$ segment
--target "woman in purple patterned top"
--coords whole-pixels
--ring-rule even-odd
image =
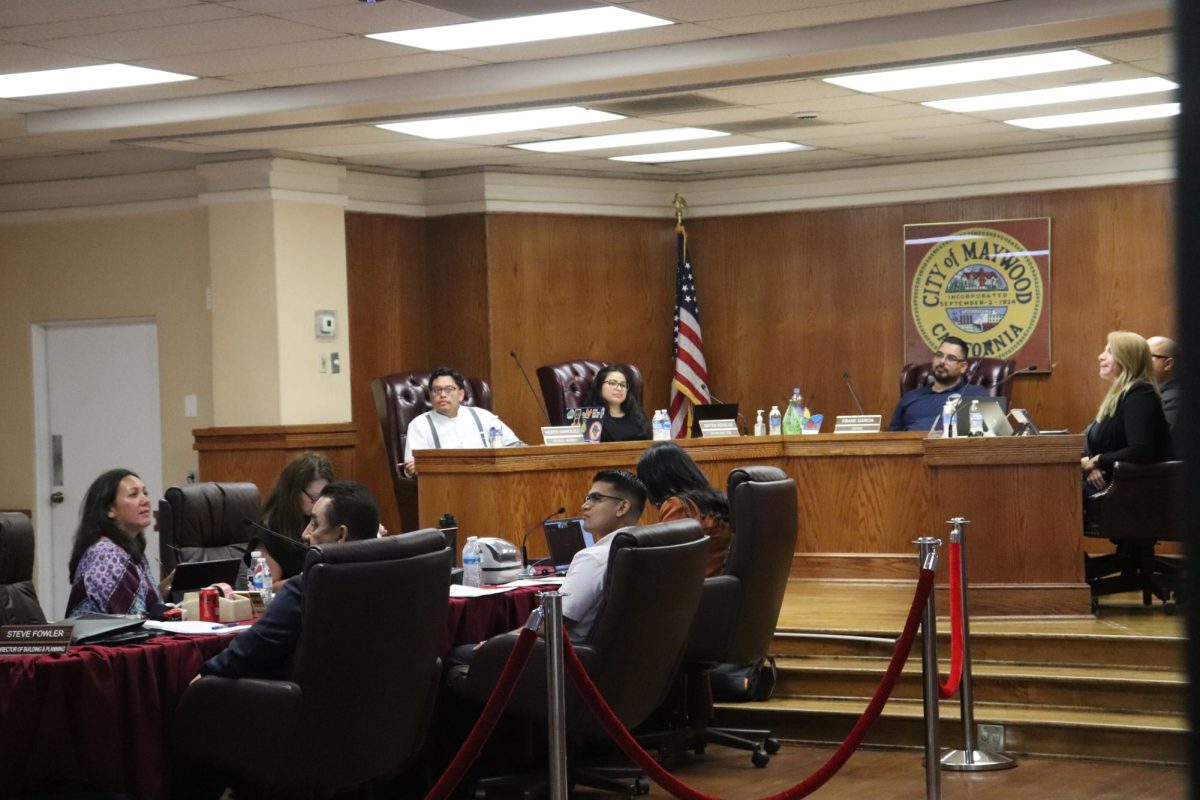
[[[151,505],[146,486],[134,472],[116,468],[99,476],[89,488],[82,506],[80,523],[75,536],[69,567],[72,586],[67,608],[67,616],[78,616],[86,613],[143,614],[161,602],[145,553],[146,541],[143,530],[152,520]]]

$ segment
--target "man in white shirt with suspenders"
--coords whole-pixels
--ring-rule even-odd
[[[484,448],[495,446],[509,447],[524,444],[500,418],[486,409],[461,405],[465,395],[465,379],[455,368],[437,367],[430,375],[430,398],[433,409],[417,417],[408,427],[404,463],[405,474],[416,477],[417,471],[413,455],[413,450],[430,449]]]

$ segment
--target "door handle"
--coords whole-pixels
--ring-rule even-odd
[[[50,497],[50,500],[53,505],[57,505],[63,503],[65,499],[63,491],[53,491]]]

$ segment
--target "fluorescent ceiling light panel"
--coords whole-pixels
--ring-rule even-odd
[[[433,139],[460,139],[507,132],[557,128],[566,126],[623,119],[621,115],[598,111],[576,106],[558,107],[427,119],[381,124],[376,127],[411,135]]]
[[[390,32],[366,35],[371,38],[428,50],[445,51],[566,38],[676,24],[671,21],[615,7],[596,8]]]
[[[1147,78],[1058,87],[1048,89],[1014,92],[925,102],[921,105],[948,111],[964,113],[1011,108],[1056,104],[1169,91],[1179,87],[1176,83],[1160,77]]]
[[[194,80],[195,76],[181,74],[122,64],[110,64],[0,75],[0,98],[12,98],[97,90],[182,81]]]
[[[1033,129],[1060,128],[1143,120],[1167,117],[1177,115],[1180,109],[1180,103],[1162,104],[1047,116],[1005,120],[1006,124]]]
[[[611,160],[645,163],[661,163],[734,157],[741,157],[784,152],[814,149],[805,145],[787,142],[771,142],[769,143],[679,151],[612,157]]]
[[[696,128],[685,127],[606,135],[573,138],[517,144],[512,147],[542,152],[557,153],[604,149],[710,138],[731,135],[725,132]]]
[[[862,73],[824,78],[825,81],[861,92],[878,93],[1047,73],[1106,65],[1109,61],[1077,50],[1055,52],[938,64],[876,72]]]

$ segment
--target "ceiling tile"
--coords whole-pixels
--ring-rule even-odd
[[[2,24],[4,28],[118,14],[145,12],[194,4],[196,0],[87,0],[83,2],[79,0],[3,0]]]
[[[325,83],[339,81],[391,76],[479,65],[478,63],[462,57],[445,53],[420,53],[410,55],[360,61],[237,74],[224,76],[229,80],[263,86],[287,86]]]
[[[330,31],[262,16],[251,16],[186,25],[174,25],[143,30],[91,36],[80,36],[51,40],[41,43],[49,49],[121,61],[135,61],[164,56],[218,51],[292,42],[299,42],[330,37]]]
[[[1,35],[19,37],[20,41],[33,42],[78,36],[97,35],[154,28],[175,25],[193,24],[212,20],[233,18],[246,16],[244,12],[218,5],[205,3],[155,10],[145,10],[134,13],[119,14],[64,21],[6,29]]]
[[[23,44],[0,44],[0,74],[3,74],[93,65],[99,62],[95,59],[71,54],[57,52],[39,47],[28,46]]]
[[[394,50],[385,43],[359,37],[330,35],[330,37],[307,42],[301,47],[289,43],[213,52],[169,56],[141,61],[139,65],[192,75],[211,77],[269,71],[390,57],[395,55]]]

